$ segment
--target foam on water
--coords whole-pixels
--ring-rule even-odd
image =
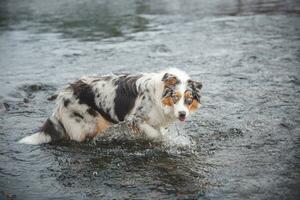
[[[127,123],[121,123],[123,124],[118,124],[111,127],[106,131],[104,133],[99,135],[96,140],[98,141],[102,140],[103,141],[118,140],[129,141],[138,140],[136,141],[142,140],[152,142],[150,141],[155,142],[162,143],[166,146],[173,147],[187,147],[191,148],[192,146],[192,142],[185,129],[183,123],[175,123],[169,127],[169,131],[164,135],[160,135],[162,136],[157,138],[152,139],[148,138],[144,133],[136,133],[131,130],[127,125]]]
[[[181,147],[192,148],[192,143],[191,139],[188,135],[186,130],[184,129],[183,124],[182,122],[179,122],[175,123],[169,127],[169,131],[168,133],[164,135],[162,139],[165,144],[171,147]]]

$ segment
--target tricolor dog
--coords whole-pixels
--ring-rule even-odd
[[[85,77],[69,85],[58,95],[56,106],[52,115],[46,121],[39,132],[21,139],[20,143],[32,144],[51,143],[64,139],[68,139],[81,142],[89,138],[93,138],[99,134],[104,134],[105,130],[112,125],[131,119],[133,126],[130,126],[151,138],[159,137],[165,133],[167,127],[176,120],[184,121],[189,115],[197,110],[201,104],[200,100],[202,84],[199,82],[191,80],[189,76],[184,72],[178,69],[173,68],[157,73],[144,73],[135,75],[129,74]]]

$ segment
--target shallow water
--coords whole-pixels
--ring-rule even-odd
[[[300,151],[300,101],[300,3],[296,1],[261,0],[197,1],[166,0],[162,1],[51,1],[40,0],[12,1],[5,0],[0,2],[0,188],[0,199],[106,199],[286,199],[295,199],[299,197]],[[139,138],[131,138],[124,127],[114,127],[108,132],[114,137],[99,138],[96,143],[63,142],[58,145],[29,146],[17,144],[17,140],[36,131],[50,114],[54,106],[51,96],[68,83],[86,74],[104,74],[114,72],[157,71],[166,67],[178,67],[184,69],[195,79],[203,82],[203,107],[185,123],[177,123],[161,143],[156,143]]]

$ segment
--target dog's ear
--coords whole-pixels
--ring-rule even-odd
[[[193,98],[197,99],[196,100],[200,102],[201,95],[202,83],[197,81],[189,80],[188,81],[188,86],[191,90],[193,95]]]
[[[162,80],[165,84],[166,87],[175,86],[175,85],[180,83],[179,79],[174,75],[169,73],[165,73],[162,79]]]

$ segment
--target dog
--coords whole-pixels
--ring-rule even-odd
[[[191,80],[189,76],[183,71],[176,68],[173,68],[155,73],[129,74],[84,77],[77,81],[69,85],[60,92],[56,101],[56,106],[52,115],[46,121],[37,133],[26,137],[20,140],[19,143],[31,144],[54,143],[60,140],[66,139],[73,140],[80,142],[90,138],[95,138],[98,134],[102,134],[111,126],[126,121],[131,121],[131,128],[151,138],[157,138],[165,134],[169,125],[177,120],[184,121],[189,115],[197,110],[201,105],[201,95],[202,83]]]

